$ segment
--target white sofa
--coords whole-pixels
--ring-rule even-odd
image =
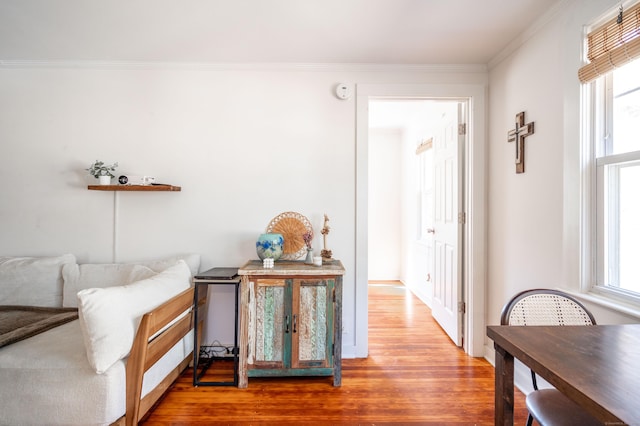
[[[47,307],[77,307],[79,318],[36,335],[0,348],[0,425],[91,425],[136,424],[188,364],[193,350],[193,326],[190,312],[193,300],[192,276],[198,272],[200,260],[198,254],[132,264],[77,264],[74,255],[35,258],[0,257],[0,305],[23,305]],[[165,332],[171,326],[172,333]]]

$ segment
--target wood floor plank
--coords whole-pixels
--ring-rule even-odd
[[[433,319],[429,309],[401,284],[386,282],[380,285],[370,284],[369,289],[369,357],[365,359],[343,359],[342,387],[334,388],[330,377],[250,378],[247,390],[233,387],[192,387],[192,369],[185,371],[142,424],[146,426],[187,425],[293,425],[316,424],[345,425],[417,424],[426,425],[494,425],[494,369],[485,359],[467,357],[464,351],[456,347]],[[525,424],[527,414],[522,393],[516,390],[515,401],[515,424]]]

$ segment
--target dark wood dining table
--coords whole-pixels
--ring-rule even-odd
[[[495,425],[513,425],[514,379],[514,356],[606,425],[640,425],[640,324],[623,325],[569,326],[487,326],[487,336],[493,340],[496,352],[495,361]]]

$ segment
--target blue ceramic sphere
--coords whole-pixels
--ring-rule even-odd
[[[271,258],[277,260],[282,256],[284,248],[284,238],[282,234],[274,233],[267,233],[260,235],[256,243],[256,249],[258,257],[262,260],[266,258]]]

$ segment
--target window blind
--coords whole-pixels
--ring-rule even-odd
[[[588,50],[587,57],[590,63],[580,68],[578,75],[581,83],[587,83],[608,72],[635,59],[640,57],[640,2],[622,12],[622,18],[619,24],[617,16],[589,33],[587,37],[587,46]]]

